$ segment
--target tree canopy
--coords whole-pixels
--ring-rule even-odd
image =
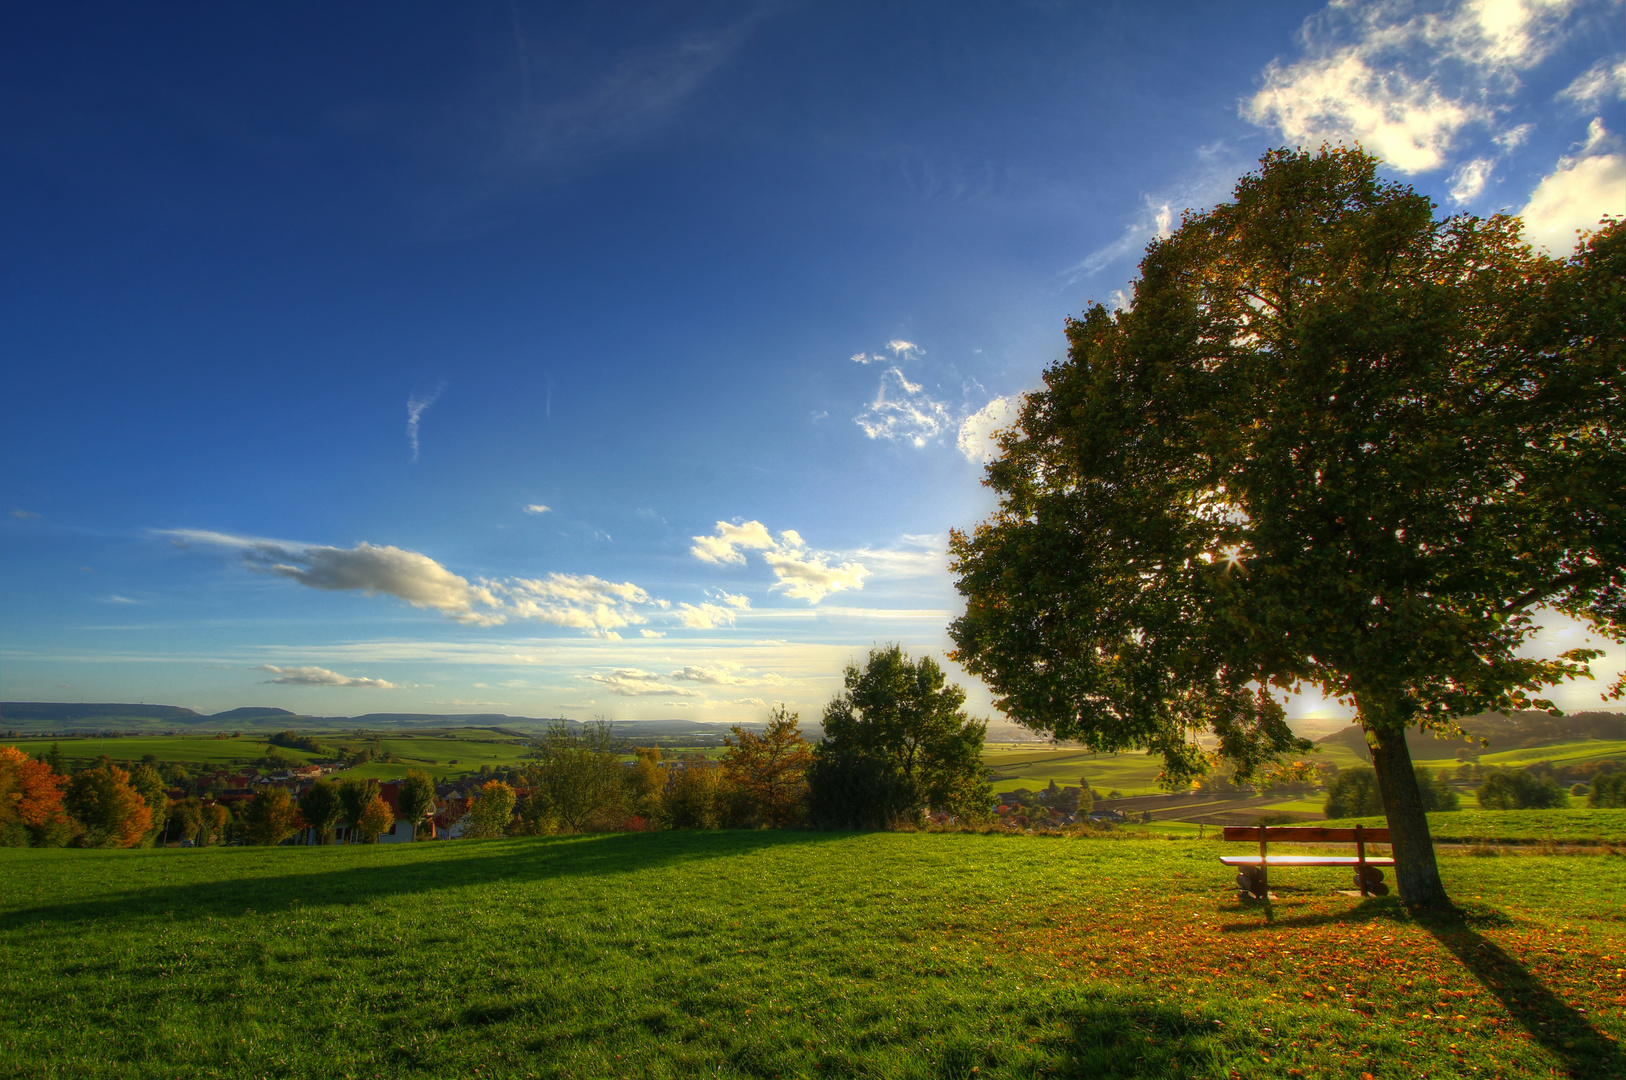
[[[1401,894],[1414,903],[1444,903],[1403,733],[1409,725],[1451,730],[1456,716],[1550,704],[1537,696],[1548,684],[1587,673],[1590,649],[1542,659],[1524,650],[1545,604],[1619,639],[1626,622],[1626,470],[1622,400],[1626,234],[1608,223],[1565,262],[1531,252],[1514,217],[1436,219],[1429,199],[1377,176],[1378,161],[1360,150],[1273,151],[1237,186],[1233,201],[1184,218],[1176,232],[1150,246],[1128,305],[1114,312],[1095,305],[1067,325],[1069,357],[1046,370],[1043,388],[1027,396],[985,479],[1001,499],[995,516],[950,541],[966,612],[950,626],[958,660],[985,680],[1014,720],[1101,751],[1145,747],[1163,755],[1167,780],[1181,783],[1207,770],[1207,735],[1241,778],[1305,744],[1295,738],[1272,691],[1311,687],[1354,706],[1367,735],[1395,842]]]
[[[987,814],[991,797],[981,753],[987,722],[971,720],[962,709],[966,694],[960,687],[947,683],[940,666],[928,656],[915,662],[896,644],[872,650],[864,666],[850,665],[845,670],[845,690],[826,706],[823,719],[824,739],[814,748],[808,773],[810,811],[816,823],[832,828],[877,827],[915,820],[930,809],[974,817]]]

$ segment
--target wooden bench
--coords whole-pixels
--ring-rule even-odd
[[[1219,858],[1223,865],[1239,867],[1236,882],[1239,898],[1269,899],[1268,869],[1277,866],[1355,867],[1355,886],[1362,897],[1387,895],[1389,888],[1384,882],[1381,867],[1394,865],[1394,858],[1385,856],[1371,857],[1366,852],[1367,843],[1388,843],[1390,830],[1383,828],[1368,828],[1358,825],[1352,828],[1334,828],[1311,826],[1226,826],[1223,831],[1223,840],[1258,842],[1258,855],[1226,855]],[[1269,854],[1266,847],[1271,843],[1355,843],[1357,853],[1352,856],[1281,854]]]

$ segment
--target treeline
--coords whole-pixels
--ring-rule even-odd
[[[1545,761],[1525,768],[1493,767],[1465,764],[1455,769],[1457,781],[1471,783],[1479,809],[1500,810],[1567,808],[1570,795],[1586,796],[1588,808],[1626,808],[1626,765],[1615,760],[1556,767]],[[1339,770],[1329,786],[1325,814],[1332,819],[1385,814],[1374,770],[1365,766]],[[1450,785],[1451,770],[1416,766],[1415,773],[1425,812],[1458,810],[1461,804],[1459,793]]]
[[[912,660],[896,645],[871,651],[866,664],[847,667],[844,690],[824,709],[822,741],[813,746],[801,735],[799,714],[776,707],[762,733],[732,727],[720,759],[671,758],[659,747],[636,747],[632,764],[623,763],[609,723],[550,727],[526,762],[485,784],[464,808],[463,836],[527,835],[605,830],[814,827],[848,829],[923,824],[929,817],[979,823],[991,817],[989,772],[980,758],[986,723],[965,716],[963,690],[947,682],[933,659]]]

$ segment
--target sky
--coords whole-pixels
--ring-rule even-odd
[[[6,700],[143,701],[214,711],[259,704],[317,716],[394,711],[759,721],[775,702],[816,719],[850,663],[889,641],[941,658],[959,601],[944,553],[949,528],[971,526],[995,506],[980,482],[990,433],[1065,349],[1064,318],[1121,298],[1148,241],[1224,198],[1269,147],[1359,142],[1448,213],[1522,213],[1530,242],[1562,254],[1604,213],[1626,213],[1626,20],[1620,2],[1553,0],[1411,3],[584,3],[98,4],[9,4],[0,26],[1,190],[0,693]],[[1565,708],[1592,708],[1623,659],[1612,645],[1598,679],[1555,692]],[[1570,648],[1585,635],[1555,618],[1534,649]],[[945,661],[979,715],[991,712],[987,689]],[[1338,716],[1328,702],[1296,700],[1293,716]]]

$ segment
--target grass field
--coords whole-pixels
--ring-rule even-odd
[[[1051,839],[953,834],[733,833],[644,834],[347,848],[88,851],[0,849],[0,1074],[33,1077],[729,1076],[734,1077],[1346,1077],[1626,1075],[1626,876],[1620,856],[1441,857],[1447,882],[1468,913],[1460,920],[1417,921],[1392,902],[1331,895],[1332,873],[1300,871],[1269,910],[1237,904],[1213,844],[1173,839]]]
[[[1432,838],[1439,843],[1493,844],[1500,842],[1522,843],[1526,842],[1626,844],[1626,809],[1586,809],[1584,805],[1568,809],[1548,810],[1488,810],[1468,809],[1427,815]],[[1365,817],[1329,822],[1334,825],[1351,826],[1358,823],[1370,826],[1383,826],[1387,822],[1381,817]]]

